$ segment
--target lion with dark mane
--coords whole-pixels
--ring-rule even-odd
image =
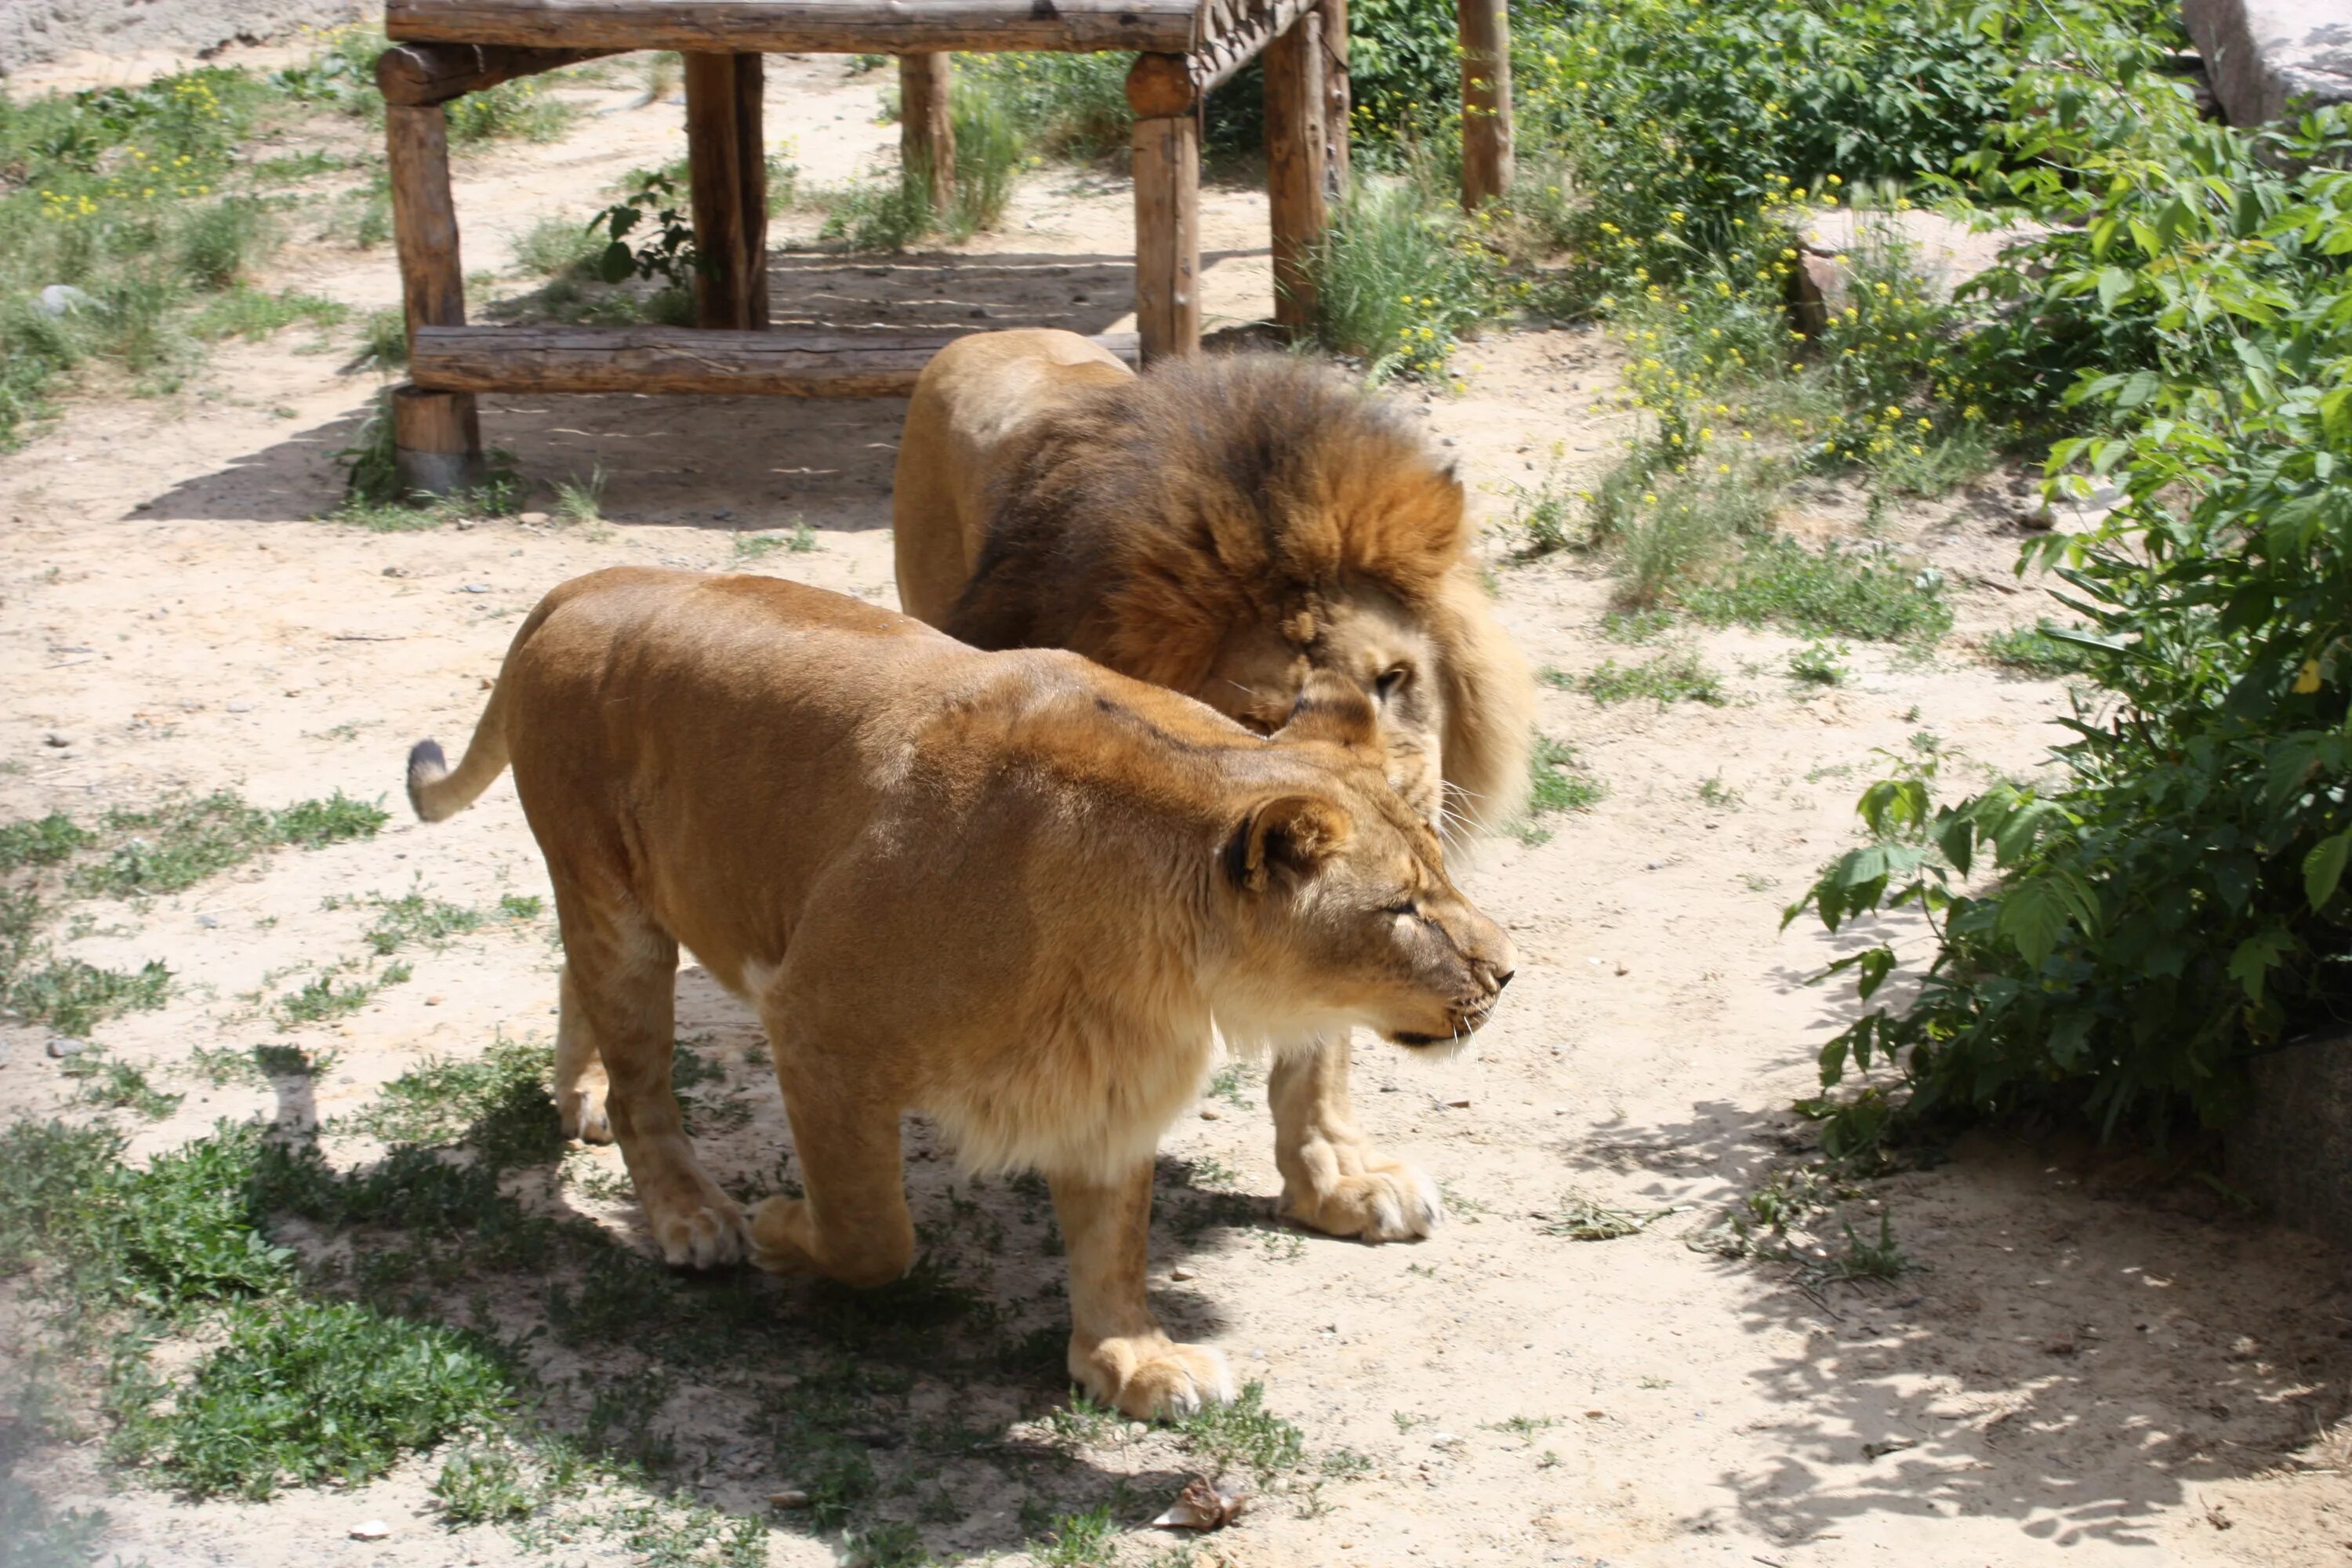
[[[1178,360],[1139,376],[1095,343],[1066,331],[977,333],[943,350],[926,369],[911,403],[895,479],[895,543],[900,601],[907,611],[976,647],[1055,647],[1198,699],[1263,732],[1281,727],[1311,670],[1341,675],[1372,699],[1389,779],[1406,802],[1457,846],[1513,816],[1524,796],[1534,699],[1527,664],[1498,626],[1470,551],[1462,483],[1397,408],[1324,369],[1288,356],[1260,354]],[[1297,1042],[1276,1051],[1269,1083],[1286,1215],[1320,1230],[1377,1241],[1423,1236],[1443,1215],[1434,1184],[1420,1172],[1376,1152],[1352,1123],[1348,1093],[1349,1043],[1344,1037]]]

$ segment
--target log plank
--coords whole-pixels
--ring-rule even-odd
[[[792,0],[788,5],[771,0],[386,0],[386,32],[393,39],[571,48],[674,49],[689,52],[911,52],[955,50],[1150,51],[1185,53],[1199,41],[1199,0]]]
[[[374,66],[377,84],[387,103],[417,106],[436,104],[512,79],[622,52],[614,48],[547,49],[457,44],[408,44],[384,49]]]
[[[607,329],[549,326],[429,328],[417,332],[408,368],[415,385],[441,390],[548,393],[694,393],[841,397],[908,395],[931,356],[967,332],[960,329],[849,331],[816,330],[723,331],[653,327]],[[1136,334],[1100,334],[1092,340],[1132,363],[1139,355]]]

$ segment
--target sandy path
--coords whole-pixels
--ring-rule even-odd
[[[1472,1058],[1433,1068],[1361,1047],[1360,1112],[1375,1137],[1444,1178],[1457,1221],[1425,1246],[1371,1248],[1256,1228],[1214,1233],[1159,1281],[1169,1315],[1225,1345],[1319,1454],[1342,1445],[1370,1458],[1370,1473],[1268,1502],[1214,1546],[1233,1564],[2341,1563],[2352,1550],[2352,1495],[2331,1470],[2264,1479],[2345,1410],[2345,1261],[2306,1239],[2146,1188],[2076,1150],[1979,1142],[1868,1193],[1919,1268],[1893,1285],[1799,1289],[1787,1268],[1710,1258],[1685,1241],[1768,1171],[1802,1158],[1793,1116],[1834,1000],[1801,984],[1832,948],[1776,915],[1852,832],[1850,804],[1878,748],[1902,749],[1923,729],[1986,768],[2033,771],[2065,694],[1968,661],[1958,638],[1929,661],[1860,647],[1847,686],[1810,696],[1782,674],[1792,638],[1728,631],[1696,639],[1735,693],[1727,707],[1619,705],[1547,689],[1542,726],[1578,747],[1610,795],[1538,845],[1492,845],[1466,881],[1521,946],[1520,982]],[[822,546],[757,566],[890,604],[887,489],[902,404],[614,398],[486,400],[486,426],[534,480],[605,468],[611,528],[567,531],[534,521],[387,536],[309,521],[338,501],[337,451],[374,386],[292,334],[222,353],[172,401],[81,401],[0,470],[0,817],[101,808],[230,784],[265,804],[330,791],[392,796],[413,737],[463,738],[518,616],[553,582],[615,562],[729,567],[738,533],[807,519]],[[341,1053],[307,1116],[348,1110],[420,1057],[549,1032],[554,963],[543,927],[513,929],[416,956],[416,975],[347,1023],[277,1037],[248,999],[356,950],[362,913],[320,909],[325,896],[424,887],[463,903],[544,890],[533,848],[505,783],[471,813],[427,832],[402,821],[373,841],[272,858],[143,909],[106,909],[70,950],[102,964],[164,958],[185,982],[171,1007],[105,1026],[103,1042],[179,1089],[191,1048],[281,1038]],[[779,313],[1122,325],[1129,206],[1117,180],[1051,171],[1027,182],[1013,223],[959,259],[779,257]],[[123,1558],[175,1563],[508,1562],[520,1549],[486,1529],[447,1536],[425,1513],[422,1466],[361,1492],[191,1508],[136,1489],[107,1499]],[[1605,461],[1619,427],[1590,401],[1615,380],[1612,350],[1591,333],[1544,331],[1475,344],[1465,395],[1424,405],[1495,519],[1553,459],[1572,476]],[[572,139],[471,159],[458,176],[472,266],[502,265],[506,243],[543,213],[592,211],[607,181],[676,147],[678,110],[609,90]],[[892,139],[873,119],[877,82],[826,60],[772,63],[772,125],[814,179],[845,178]],[[1609,585],[1584,563],[1499,567],[1504,617],[1538,662],[1573,673],[1629,653],[1598,636]],[[1906,516],[1903,532],[1960,583],[1964,626],[2032,618],[2004,577],[2015,543],[1990,503]],[[1266,310],[1262,201],[1220,188],[1204,218],[1211,314],[1243,321]],[[1277,1191],[1264,1112],[1216,1100],[1172,1133],[1170,1152],[1229,1166],[1244,1194]],[[1570,1189],[1622,1206],[1694,1205],[1637,1237],[1590,1245],[1547,1237],[1538,1219]],[[390,257],[306,247],[277,279],[369,306],[394,300]],[[69,1093],[36,1030],[1,1029],[0,1116],[49,1110]],[[138,1131],[141,1152],[269,1106],[262,1093],[195,1085],[176,1116]],[[1017,1547],[1013,1511],[967,1495],[962,1519],[926,1525],[942,1556]],[[772,1165],[782,1135],[772,1088],[747,1075],[758,1121],[712,1146],[718,1168]],[[749,1018],[689,973],[680,1020],[733,1055]],[[1181,1462],[1157,1436],[1082,1453],[1093,1472],[1150,1480]],[[704,1496],[750,1509],[785,1478],[712,1460]],[[103,1489],[89,1453],[69,1449],[46,1470],[66,1501]],[[667,1418],[723,1458],[725,1420],[682,1395]],[[960,1393],[983,1423],[1037,1409],[1017,1388]],[[774,1562],[831,1562],[829,1543],[780,1531]],[[919,1214],[937,1208],[939,1164],[916,1165]],[[368,1517],[394,1524],[382,1547],[341,1540]],[[581,1542],[558,1561],[612,1561],[609,1542]]]

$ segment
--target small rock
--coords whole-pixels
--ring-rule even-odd
[[[711,513],[713,520],[720,521],[728,521],[732,520],[735,515],[731,509],[718,509]]]
[[[5,1041],[0,1041],[0,1067],[5,1067],[11,1055],[11,1048],[8,1043]]]
[[[1463,1445],[1464,1439],[1457,1435],[1442,1430],[1433,1434],[1430,1440],[1432,1447],[1441,1448],[1457,1448]]]
[[[1189,1268],[1178,1267],[1171,1269],[1170,1278],[1176,1281],[1188,1281],[1197,1278],[1196,1271]]]
[[[232,713],[246,713],[253,710],[254,705],[251,701],[239,700],[228,702],[226,706],[226,711]]]
[[[1469,1109],[1472,1102],[1467,1099],[1446,1100],[1446,1106],[1451,1109]]]
[[[529,510],[521,513],[519,520],[521,523],[529,525],[540,525],[547,523],[550,520],[550,513],[539,510]]]
[[[218,928],[220,922],[217,917],[208,913],[196,915],[196,923],[202,928],[209,930]]]
[[[1651,860],[1646,863],[1646,869],[1656,870],[1663,868],[1664,862],[1660,860]]]
[[[53,1036],[47,1039],[46,1048],[47,1054],[50,1058],[68,1059],[82,1054],[89,1048],[88,1042],[62,1036]]]
[[[388,1538],[391,1532],[390,1528],[383,1521],[371,1520],[353,1525],[348,1532],[351,1539],[360,1541],[381,1541]]]
[[[1221,1113],[1213,1108],[1202,1107],[1199,1113],[1201,1120],[1214,1121],[1221,1119]]]
[[[381,575],[390,578],[399,578],[407,574],[404,569],[395,564],[386,566],[382,569]]]
[[[476,520],[460,518],[456,523],[456,527],[458,531],[471,531],[477,525]]]
[[[487,595],[492,591],[491,586],[486,584],[467,584],[462,586],[460,591],[470,595]]]
[[[1139,1440],[1148,1435],[1150,1429],[1147,1425],[1141,1422],[1130,1422],[1126,1428],[1126,1435],[1131,1440]]]
[[[797,1489],[783,1489],[772,1493],[769,1501],[771,1507],[782,1510],[797,1510],[811,1507],[812,1500],[809,1492]]]
[[[446,999],[444,995],[437,994],[427,996],[425,1000],[425,1005],[428,1006],[438,1006],[443,1005]]]
[[[1454,438],[1449,436],[1441,438],[1441,446],[1450,448],[1455,447],[1456,443]]]
[[[98,303],[91,296],[76,287],[66,284],[52,284],[42,289],[37,298],[37,308],[43,315],[53,319],[95,308]]]
[[[968,313],[971,319],[984,319],[986,315],[985,307],[972,307]]]

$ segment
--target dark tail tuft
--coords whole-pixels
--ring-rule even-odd
[[[446,777],[449,772],[445,752],[436,741],[428,739],[418,742],[410,752],[407,767],[407,791],[413,808],[422,820],[434,820],[427,813],[422,794],[424,788]]]

